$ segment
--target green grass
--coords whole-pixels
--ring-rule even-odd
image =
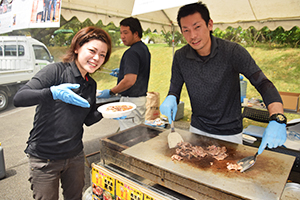
[[[300,93],[300,49],[288,48],[275,48],[269,45],[263,45],[258,47],[248,47],[246,48],[256,61],[265,74],[275,85],[279,91],[296,92]],[[160,92],[160,103],[162,103],[167,94],[169,87],[171,74],[172,54],[173,48],[168,46],[165,44],[149,44],[148,47],[151,53],[151,70],[148,91]],[[92,75],[98,84],[97,88],[101,90],[106,89],[110,89],[116,85],[117,79],[105,73],[96,72]],[[118,68],[121,57],[128,47],[122,46],[118,47],[114,47],[111,57],[108,63],[102,67],[109,69],[113,69]],[[190,121],[191,109],[189,100],[185,86],[184,87],[181,95],[181,99],[184,103],[184,116],[183,121]],[[49,47],[49,49],[54,56],[56,62],[61,60],[60,56],[63,55],[67,48],[65,47]],[[247,87],[247,98],[252,98],[252,97],[261,99],[260,95],[247,79],[248,82]],[[264,124],[245,119],[244,122],[244,128],[250,124],[253,124],[261,126],[267,126]],[[300,115],[287,113],[288,120],[300,118]],[[175,50],[179,49],[181,47],[176,47]]]
[[[299,58],[300,54],[300,49],[292,48],[267,48],[270,47],[266,45],[261,47],[248,47],[247,49],[252,56],[265,74],[273,83],[279,91],[292,92],[300,93],[300,62]],[[261,99],[261,96],[251,84],[247,84],[247,97],[252,99],[252,97]],[[250,124],[254,124],[260,126],[266,126],[266,124],[259,123],[246,119],[244,121],[244,127]],[[285,113],[288,119],[288,121],[292,119],[300,118],[300,115],[288,113]],[[246,79],[248,83],[250,82]]]

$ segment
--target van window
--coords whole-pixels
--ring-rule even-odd
[[[18,45],[18,56],[24,56],[25,54],[24,46],[22,45]]]
[[[4,55],[7,56],[16,56],[16,51],[17,53],[16,47],[18,46],[14,45],[4,45]]]
[[[3,56],[3,49],[1,45],[0,48],[0,56]]]
[[[50,56],[48,52],[43,46],[37,45],[33,45],[34,52],[35,54],[35,58],[38,60],[45,60],[50,61]]]
[[[7,56],[17,56],[17,45],[4,45],[4,55]],[[24,51],[24,46],[22,45],[18,45],[18,56],[24,56],[25,52]],[[2,48],[1,50],[1,56],[2,54]]]

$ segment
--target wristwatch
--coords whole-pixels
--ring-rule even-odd
[[[114,93],[110,90],[109,89],[109,94],[112,96],[116,95],[114,94],[116,93]]]
[[[277,122],[283,124],[283,123],[286,124],[287,122],[287,118],[282,114],[278,113],[276,114],[272,114],[274,115],[270,116],[269,121],[275,120]]]

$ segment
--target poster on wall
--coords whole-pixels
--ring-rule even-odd
[[[12,31],[12,23],[13,25],[12,16],[12,3],[10,1],[6,0],[0,0],[0,33],[3,33]]]
[[[60,23],[61,5],[61,0],[0,0],[0,34],[10,32],[14,30],[29,28],[42,28],[55,27],[59,27]]]

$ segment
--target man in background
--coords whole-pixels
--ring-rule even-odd
[[[121,59],[118,77],[117,85],[110,89],[103,90],[101,94],[96,97],[101,98],[108,98],[116,94],[120,94],[121,96],[120,102],[132,102],[137,106],[135,110],[123,120],[119,120],[120,130],[121,131],[145,122],[146,104],[147,98],[146,98],[150,73],[150,62],[151,56],[148,48],[141,40],[143,31],[140,23],[137,18],[130,17],[123,19],[120,23],[120,28],[121,38],[125,46],[130,46],[130,48],[125,51]]]

